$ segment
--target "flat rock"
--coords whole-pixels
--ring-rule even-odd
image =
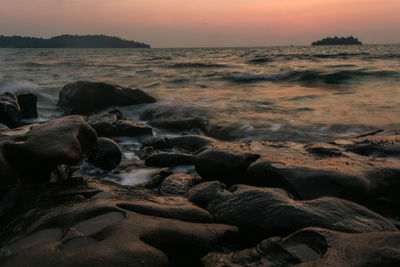
[[[195,135],[185,135],[177,137],[168,138],[164,136],[158,136],[145,141],[143,145],[145,147],[152,147],[156,149],[164,149],[179,148],[192,153],[196,152],[206,147],[211,144],[219,142],[217,140],[212,138],[203,136]]]
[[[267,239],[263,241],[254,248],[237,251],[225,254],[221,253],[211,253],[202,258],[203,265],[216,267],[229,266],[246,266],[250,267],[261,266],[340,266],[346,267],[357,266],[369,266],[373,267],[388,266],[398,266],[400,262],[399,250],[400,246],[400,232],[385,232],[363,233],[354,234],[342,233],[320,228],[308,228],[299,231],[283,239],[276,237]]]
[[[355,203],[341,199],[332,197],[325,197],[304,201],[297,201],[288,196],[284,190],[275,188],[261,188],[243,185],[237,185],[232,187],[228,192],[220,182],[215,181],[200,184],[191,189],[189,193],[189,199],[205,208],[216,218],[217,222],[226,223],[242,226],[248,226],[254,229],[258,229],[265,234],[277,234],[282,233],[287,234],[306,227],[320,227],[333,230],[345,232],[397,231],[397,229],[391,222],[374,212]]]
[[[182,197],[161,197],[148,190],[120,186],[110,182],[87,178],[73,178],[69,180],[48,184],[44,187],[32,187],[22,194],[19,202],[12,212],[0,218],[3,226],[0,230],[0,266],[162,266],[179,265],[188,266],[198,262],[201,257],[205,255],[227,235],[237,231],[237,227],[211,223],[213,219],[211,215]],[[97,192],[111,193],[107,199],[96,198]],[[68,194],[58,194],[63,191],[68,191]]]
[[[399,179],[400,175],[400,139],[399,130],[391,129],[366,133],[361,135],[324,143],[309,143],[253,141],[232,143],[224,142],[209,145],[202,153],[209,151],[223,151],[230,154],[243,154],[250,153],[259,154],[260,158],[251,164],[244,175],[238,178],[237,183],[266,187],[276,187],[283,188],[298,199],[309,200],[324,196],[339,197],[365,205],[377,211],[393,216],[399,216],[400,199],[397,193],[400,189]],[[365,146],[371,147],[367,151],[363,150]],[[208,168],[210,175],[212,175],[212,168]]]
[[[58,105],[62,108],[67,115],[74,114],[85,114],[97,111],[114,106],[124,106],[137,104],[152,103],[156,102],[156,100],[139,89],[133,89],[117,85],[99,82],[78,81],[65,85],[60,92]]]
[[[99,136],[112,137],[117,137],[124,136],[133,137],[143,135],[152,135],[152,128],[146,124],[141,122],[128,119],[124,118],[119,108],[114,107],[107,110],[92,114],[85,117],[86,121],[94,128]]]

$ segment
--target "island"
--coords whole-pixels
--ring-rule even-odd
[[[339,38],[335,36],[334,38],[330,37],[328,37],[326,38],[312,43],[313,46],[330,45],[362,45],[362,42],[352,36],[348,37],[343,37]]]
[[[118,37],[113,37],[102,35],[62,35],[53,37],[48,39],[31,37],[13,36],[6,36],[0,35],[0,48],[151,48],[150,45],[144,43],[133,41],[125,40]]]

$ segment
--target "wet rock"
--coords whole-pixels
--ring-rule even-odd
[[[124,106],[137,104],[152,103],[156,102],[156,100],[139,89],[133,89],[116,85],[99,82],[78,81],[76,82],[70,83],[64,86],[60,93],[58,105],[64,110],[65,114],[84,114],[104,109],[113,106]]]
[[[1,95],[0,96],[0,123],[4,124],[9,127],[12,128],[19,126],[21,119],[21,110],[17,100],[17,98],[14,94],[7,92]]]
[[[193,153],[198,151],[206,147],[211,144],[219,142],[212,138],[204,136],[194,135],[185,135],[181,136],[172,138],[168,138],[164,136],[158,136],[145,141],[143,144],[144,147],[152,147],[156,149],[163,149],[180,148]]]
[[[130,120],[132,119],[124,119],[124,118],[119,108],[113,107],[113,108],[103,111],[86,116],[86,120],[96,131],[99,136],[113,137],[126,136],[133,137],[143,135],[152,135],[152,128],[149,126],[141,122]]]
[[[202,178],[179,172],[177,172],[172,174],[165,178],[161,185],[160,189],[160,193],[167,195],[183,195],[187,194],[190,189],[196,185],[202,182]]]
[[[196,186],[189,191],[189,199],[205,208],[215,217],[218,222],[234,224],[240,226],[249,226],[254,229],[258,229],[265,234],[287,234],[306,227],[320,227],[333,230],[345,232],[354,232],[397,231],[397,228],[389,221],[374,212],[355,203],[337,198],[330,197],[326,197],[305,201],[297,201],[289,197],[285,191],[281,189],[271,188],[261,188],[242,185],[237,185],[228,190],[224,189],[224,185],[218,182],[207,182]]]
[[[25,94],[16,94],[17,100],[21,110],[21,118],[24,119],[29,119],[36,118],[38,117],[37,106],[37,102],[38,100],[36,95],[29,93]]]
[[[362,137],[352,137],[325,143],[308,144],[292,142],[277,142],[255,141],[231,143],[223,142],[210,145],[206,151],[212,150],[225,151],[229,153],[255,153],[262,156],[250,165],[240,183],[257,186],[280,187],[291,193],[291,195],[299,199],[308,200],[324,196],[330,196],[342,198],[359,203],[381,213],[399,216],[398,208],[398,199],[393,192],[400,189],[397,177],[400,170],[400,158],[394,155],[400,148],[400,135],[393,129],[376,133],[371,136],[367,134]],[[365,142],[366,138],[370,142],[381,142],[384,148],[380,153],[386,153],[384,157],[363,156],[346,150],[347,146]],[[339,151],[334,157],[306,151],[312,147],[323,148],[329,148],[329,151]],[[391,151],[390,154],[383,151]]]
[[[190,266],[197,262],[227,235],[237,231],[236,227],[220,224],[204,223],[214,220],[208,212],[197,207],[183,197],[160,197],[148,190],[139,190],[96,179],[83,178],[74,178],[70,180],[49,184],[44,188],[31,188],[30,200],[17,206],[12,213],[0,218],[4,226],[0,231],[0,262],[2,266],[141,266],[166,266],[177,265]],[[107,192],[111,195],[106,199],[95,197],[100,192]],[[70,192],[67,194],[59,194],[64,191]],[[25,199],[28,194],[23,194]]]
[[[400,244],[400,233],[382,232],[354,234],[341,233],[319,228],[309,228],[299,231],[283,239],[276,237],[267,239],[261,242],[257,247],[240,251],[225,254],[211,253],[201,259],[205,266],[257,266],[290,266],[294,265],[303,266],[372,266],[376,267],[383,266],[396,266],[400,264],[400,257],[398,252]]]
[[[136,154],[140,159],[144,160],[150,156],[155,154],[158,152],[152,147],[144,147],[142,148],[136,152]]]
[[[84,158],[94,147],[97,141],[97,137],[95,131],[79,116],[70,116],[38,124],[30,125],[0,133],[0,162],[1,184],[13,184],[19,181],[23,181],[29,183],[43,182],[48,181],[50,177],[50,173],[60,165],[75,165],[80,163]]]
[[[108,138],[100,137],[94,150],[90,153],[88,157],[88,161],[97,167],[106,170],[111,170],[116,168],[120,164],[122,156],[122,151],[118,144],[114,141]]]
[[[10,130],[8,129],[10,128],[5,125],[1,123],[0,124],[0,132],[6,131]]]
[[[194,164],[195,157],[189,154],[180,153],[166,152],[159,152],[161,153],[157,153],[150,156],[145,159],[145,163],[147,166],[156,167],[173,167],[181,165],[190,165]]]
[[[210,149],[205,151],[196,156],[195,166],[196,170],[201,177],[206,181],[215,180],[219,180],[225,183],[230,184],[234,184],[240,181],[244,176],[249,165],[253,162],[259,158],[259,155],[254,153],[236,153],[224,150],[214,150]]]

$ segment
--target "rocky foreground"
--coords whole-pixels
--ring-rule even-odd
[[[200,135],[184,135],[173,138],[160,136],[152,137],[152,127],[144,123],[125,118],[117,106],[151,103],[157,101],[141,91],[103,83],[77,82],[65,86],[60,93],[59,106],[68,116],[42,123],[26,124],[26,120],[37,117],[36,105],[37,99],[33,94],[2,94],[0,100],[0,266],[9,266],[380,266],[400,266],[400,234],[398,230],[400,214],[400,129],[383,129],[344,139],[321,143],[269,142],[265,141],[227,142]],[[133,172],[135,164],[160,169],[148,182],[134,186],[122,186],[109,181],[87,177],[74,170],[83,160],[106,171],[121,172]],[[149,123],[153,126],[176,130],[199,128],[218,137],[229,131],[197,118],[184,119],[168,118],[167,114],[152,114]],[[142,160],[124,159],[120,146],[112,138],[121,136],[134,137],[148,137],[136,155]],[[174,166],[195,166],[195,172],[187,173],[171,171]]]

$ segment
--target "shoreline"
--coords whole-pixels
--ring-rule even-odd
[[[341,264],[344,256],[350,261],[342,266],[369,264],[400,263],[395,249],[400,245],[399,201],[398,196],[400,172],[400,129],[383,129],[327,142],[225,141],[212,137],[222,129],[203,120],[160,117],[149,125],[125,117],[118,106],[153,103],[157,100],[142,91],[106,83],[76,82],[68,84],[61,90],[58,104],[64,112],[64,117],[32,125],[21,125],[21,119],[36,118],[37,97],[31,94],[3,94],[0,98],[1,114],[0,135],[0,166],[2,190],[0,217],[1,226],[0,261],[5,266],[53,265],[70,266],[74,264],[108,266],[121,264],[152,266],[222,266],[238,264],[259,265],[275,264],[284,266],[290,264]],[[101,168],[106,173],[132,174],[147,167],[152,178],[134,186],[124,186],[102,179],[90,179],[90,172]],[[120,145],[111,139],[139,137],[140,148],[132,159],[124,158]],[[172,129],[183,134],[175,137],[153,136],[153,127]],[[185,130],[198,128],[209,136],[185,135]],[[70,166],[79,166],[83,160],[90,166],[87,170]],[[394,249],[382,257],[382,245]],[[368,242],[354,249],[351,243]],[[355,250],[349,254],[344,253],[346,249]]]

